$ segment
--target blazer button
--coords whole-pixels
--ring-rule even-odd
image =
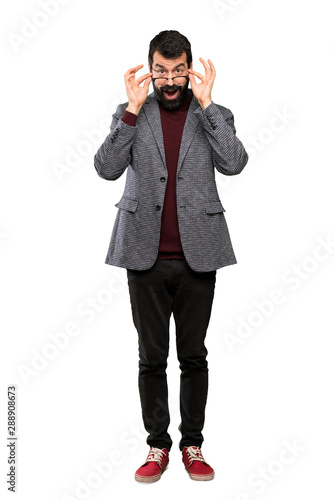
[[[165,182],[166,178],[165,177],[161,177],[160,180],[161,182]]]
[[[161,208],[161,206],[160,205],[156,205],[156,209],[158,212]]]

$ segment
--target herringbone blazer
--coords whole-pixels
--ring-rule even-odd
[[[224,213],[224,208],[219,197],[215,180],[215,171],[227,175],[234,175],[240,173],[248,161],[248,155],[241,141],[237,138],[233,115],[230,110],[213,102],[203,110],[190,89],[192,98],[185,122],[179,154],[176,177],[177,215],[181,242],[186,261],[192,269],[198,272],[211,271],[237,262],[233,249]],[[155,263],[158,253],[162,212],[168,175],[166,163],[159,105],[154,93],[149,94],[139,113],[135,126],[129,126],[121,120],[128,103],[120,104],[112,118],[110,132],[94,157],[94,166],[99,176],[108,180],[116,180],[126,171],[126,182],[123,195],[115,206],[118,208],[105,263],[120,267],[137,270],[149,269]]]

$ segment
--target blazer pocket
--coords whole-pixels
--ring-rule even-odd
[[[212,214],[216,213],[225,212],[225,210],[220,201],[214,201],[216,202],[211,202],[206,204],[205,209],[206,213],[208,214]]]
[[[119,208],[132,212],[136,212],[138,205],[138,200],[133,199],[123,196],[117,204],[114,205],[118,208]]]

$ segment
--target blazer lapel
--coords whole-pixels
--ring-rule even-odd
[[[177,175],[178,175],[187,152],[196,132],[199,124],[199,120],[194,113],[194,112],[199,106],[197,99],[193,96],[192,96],[185,123],[179,153],[177,171]]]
[[[165,169],[167,170],[166,160],[165,153],[163,135],[160,114],[160,110],[159,106],[158,101],[155,97],[154,92],[148,96],[143,106],[144,111],[153,135],[160,153]]]

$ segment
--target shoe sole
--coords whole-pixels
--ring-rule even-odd
[[[167,463],[164,469],[162,469],[160,473],[154,476],[142,476],[135,474],[135,480],[138,482],[146,483],[150,483],[157,482],[159,479],[160,481],[161,476],[163,473],[168,467],[168,463]]]
[[[208,475],[196,475],[191,473],[186,469],[187,473],[188,471],[189,476],[192,480],[201,481],[208,481],[214,479],[214,477],[215,473],[213,472],[212,474]]]

